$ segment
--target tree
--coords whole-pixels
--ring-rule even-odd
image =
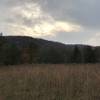
[[[49,48],[44,49],[46,50],[43,49],[40,55],[40,57],[39,62],[42,63],[50,63],[57,64],[64,63],[64,58],[63,58],[61,53],[59,52],[58,51],[56,48],[51,47]]]
[[[5,38],[6,37],[0,36],[0,64],[2,64],[2,58],[3,54],[2,53],[2,49],[3,45],[7,42]]]
[[[0,49],[1,47],[5,42],[6,44],[6,41],[5,36],[4,38],[1,34],[0,37]]]
[[[88,47],[90,48],[87,48],[87,52],[85,53],[85,57],[86,61],[84,62],[89,63],[95,63],[96,61],[95,56],[95,52],[92,47]]]
[[[37,61],[38,47],[38,45],[32,42],[30,42],[28,46],[22,48],[21,51],[21,62],[24,63],[36,63]]]
[[[82,58],[80,51],[76,45],[74,51],[74,52],[72,56],[71,62],[74,63],[81,63],[82,61],[81,56]]]
[[[37,61],[38,55],[38,51],[39,49],[37,44],[32,42],[29,44],[29,59],[30,57],[29,63],[36,63]]]
[[[11,65],[20,63],[20,52],[18,48],[17,49],[16,45],[8,43],[5,43],[2,47],[2,60],[3,64],[9,65],[10,64]]]

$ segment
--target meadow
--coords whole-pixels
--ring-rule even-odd
[[[0,100],[100,100],[100,64],[40,64],[42,65],[37,64],[33,64],[31,65],[25,65],[7,66],[1,66],[0,69]]]

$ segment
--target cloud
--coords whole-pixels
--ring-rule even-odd
[[[56,32],[58,33],[54,36],[42,36],[42,38],[50,40],[62,42],[68,44],[86,44],[90,45],[88,44],[92,45],[93,41],[92,43],[87,41],[94,37],[94,34],[92,32],[88,32],[84,31],[85,32],[81,32],[75,31],[77,32]]]
[[[44,33],[41,35],[45,34],[43,35],[57,35],[54,33],[63,32],[76,32],[81,30],[81,27],[77,25],[72,25],[68,23],[57,21],[52,21],[52,23],[46,22],[42,21],[44,22],[41,22],[41,24],[35,26],[33,30],[36,32],[34,33]]]
[[[87,28],[91,30],[94,29],[99,29],[100,25],[100,15],[99,11],[100,7],[100,1],[98,0],[44,0],[45,2],[45,3],[41,1],[43,0],[37,0],[37,3],[38,1],[44,11],[49,12],[56,20],[60,20],[67,21],[67,22],[79,24],[79,25],[85,27],[83,28]]]
[[[0,3],[0,30],[8,35],[26,35],[36,37],[44,37],[42,38],[57,40],[66,43],[82,43],[98,45],[99,44],[96,40],[96,38],[99,42],[99,40],[96,35],[97,33],[100,34],[100,16],[99,12],[100,6],[100,1],[98,0],[1,0]]]
[[[81,27],[80,26],[76,24],[72,24],[67,22],[55,20],[50,14],[46,12],[42,9],[41,10],[41,5],[35,1],[33,0],[34,1],[28,0],[31,2],[27,2],[26,0],[19,1],[15,0],[14,1],[10,0],[9,1],[10,2],[7,2],[8,0],[4,1],[6,2],[2,2],[4,4],[4,8],[1,8],[7,13],[2,13],[2,10],[1,12],[2,18],[1,16],[2,22],[1,24],[4,25],[4,31],[3,29],[4,33],[6,29],[6,34],[7,32],[13,35],[26,35],[38,37],[49,35],[54,35],[58,32],[72,32],[81,30]],[[5,6],[6,4],[6,8]]]
[[[100,33],[95,33],[94,36],[89,39],[86,43],[86,44],[90,44],[96,46],[100,46]]]

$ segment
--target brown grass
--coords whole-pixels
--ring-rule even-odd
[[[100,65],[98,64],[93,64],[95,65],[90,64],[82,65],[77,64],[67,65],[40,65],[36,64],[38,65],[29,65],[11,66],[2,66],[0,69],[0,100],[100,100]]]

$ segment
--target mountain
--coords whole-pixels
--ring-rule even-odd
[[[57,42],[56,42],[40,39],[30,37],[22,36],[1,36],[0,39],[1,40],[0,43],[0,64],[13,64],[30,63],[63,63],[99,63],[100,61],[100,47],[95,47],[87,45],[71,45],[71,44],[69,45]]]
[[[34,38],[25,36],[7,36],[5,37],[6,39],[9,43],[13,43],[19,47],[26,47],[31,43],[36,43],[38,46],[43,47],[54,46],[58,46],[56,47],[60,46],[63,47],[66,45],[58,42],[54,42],[46,40]]]

